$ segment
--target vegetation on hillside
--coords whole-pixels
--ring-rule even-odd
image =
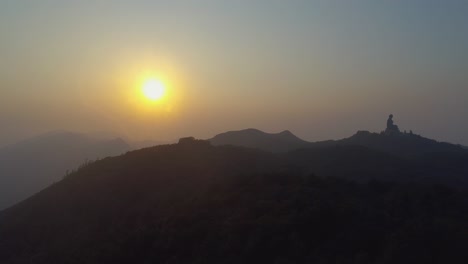
[[[23,263],[293,263],[463,263],[468,257],[468,228],[468,193],[441,185],[410,183],[406,184],[371,180],[363,184],[332,177],[323,178],[310,174],[298,173],[279,155],[236,147],[213,147],[202,142],[190,144],[167,145],[131,152],[119,157],[104,159],[87,165],[30,199],[0,214],[0,262],[6,264]]]

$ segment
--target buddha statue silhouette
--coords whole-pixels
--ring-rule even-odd
[[[400,131],[397,125],[394,124],[393,120],[393,116],[394,115],[390,114],[388,119],[387,122],[387,127],[385,132],[388,134],[393,134],[400,133]]]

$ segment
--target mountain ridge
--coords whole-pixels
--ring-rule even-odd
[[[219,134],[209,140],[214,146],[223,145],[234,145],[246,147],[257,148],[268,151],[275,152],[283,152],[296,149],[308,144],[309,142],[301,139],[288,130],[285,130],[278,133],[267,133],[257,129],[251,128],[235,131],[230,131]]]
[[[298,149],[328,147],[338,145],[358,145],[402,156],[408,156],[421,155],[425,153],[444,152],[462,152],[466,150],[464,147],[446,142],[441,142],[423,137],[412,133],[393,133],[389,134],[383,133],[374,133],[363,130],[358,131],[353,135],[349,137],[337,140],[331,140],[312,142],[303,140],[296,136],[288,130],[277,133],[267,133],[257,129],[250,128],[242,130],[232,131],[219,134],[208,140],[214,145],[233,145],[260,149],[277,153],[293,151]]]
[[[468,218],[466,194],[440,185],[432,185],[423,177],[413,183],[381,182],[378,177],[392,177],[397,173],[407,172],[408,161],[361,146],[334,146],[321,149],[300,149],[292,152],[275,154],[267,151],[236,146],[213,146],[199,140],[187,139],[178,144],[164,145],[129,152],[120,156],[107,158],[86,164],[57,183],[24,201],[0,213],[0,262],[7,264],[38,263],[155,263],[278,263],[341,262],[341,260],[354,259],[356,263],[414,263],[415,259],[443,260],[461,264],[466,258],[466,222]],[[360,184],[337,178],[351,176],[358,181],[361,174],[377,176]],[[387,167],[396,168],[396,171],[381,171]]]

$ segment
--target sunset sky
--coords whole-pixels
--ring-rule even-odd
[[[468,145],[468,1],[460,0],[324,1],[303,0],[167,1],[146,0],[118,1],[1,0],[0,8],[0,146],[49,131],[60,130],[97,133],[105,132],[133,139],[173,140],[183,136],[209,138],[220,132],[254,127],[269,132],[279,132],[287,129],[304,139],[312,141],[348,137],[358,130],[383,131],[387,116],[392,112],[396,124],[402,128],[435,139]],[[151,101],[142,94],[143,84],[152,77],[164,83],[165,95],[159,100]]]

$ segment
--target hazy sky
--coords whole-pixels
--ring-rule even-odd
[[[188,135],[204,138],[229,130],[253,127],[273,133],[288,129],[306,140],[317,140],[346,137],[359,130],[379,131],[384,130],[388,114],[393,113],[399,127],[436,139],[468,145],[468,71],[468,1],[428,0],[308,1],[250,0],[216,1],[136,1],[0,0],[0,146],[36,134],[59,129],[85,132],[108,131],[136,139],[154,139],[169,140]],[[139,93],[142,80],[151,74],[166,82],[168,94],[161,102],[153,103],[144,100]]]

